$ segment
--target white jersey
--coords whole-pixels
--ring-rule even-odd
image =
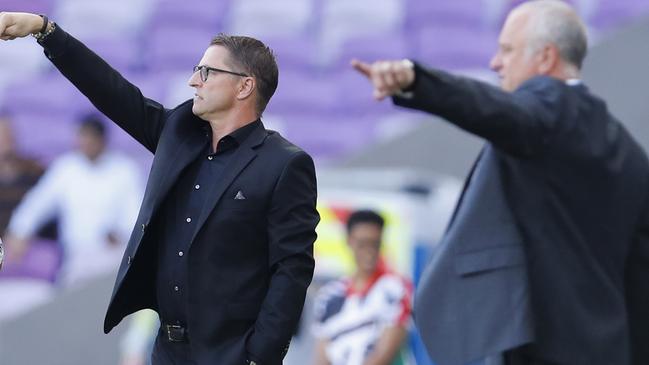
[[[410,321],[412,289],[410,284],[403,278],[396,274],[379,269],[369,281],[364,291],[353,291],[350,280],[337,280],[327,284],[318,293],[315,304],[315,322],[313,330],[315,336],[326,341],[326,355],[332,365],[361,365],[371,351],[384,330],[389,327],[398,326],[407,327]]]

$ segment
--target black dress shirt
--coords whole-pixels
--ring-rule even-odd
[[[188,275],[187,256],[191,238],[196,228],[195,222],[202,210],[208,191],[207,187],[219,179],[223,174],[229,162],[241,143],[246,139],[255,128],[260,128],[262,123],[258,120],[242,127],[221,139],[218,144],[216,152],[212,151],[212,137],[210,127],[206,126],[205,146],[199,157],[184,170],[166,198],[157,220],[159,236],[157,282],[157,297],[159,314],[163,323],[187,326],[187,318],[186,314],[187,302],[186,288],[189,280]]]

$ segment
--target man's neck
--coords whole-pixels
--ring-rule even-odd
[[[363,289],[371,278],[374,272],[372,272],[357,270],[352,277],[352,284],[355,290],[359,290]]]
[[[100,153],[94,156],[84,155],[89,162],[94,165],[99,163],[100,160],[103,155],[104,155],[105,151],[103,149]]]
[[[564,63],[558,67],[552,72],[548,75],[564,81],[577,79],[580,79],[580,73],[578,68],[569,64]]]
[[[230,134],[240,128],[258,119],[256,115],[252,113],[232,113],[225,116],[213,118],[207,121],[210,125],[212,133],[212,151],[215,152],[219,142],[222,138]]]

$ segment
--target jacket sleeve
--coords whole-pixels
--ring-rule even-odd
[[[264,364],[280,364],[287,350],[291,338],[298,324],[304,304],[307,289],[311,282],[314,269],[313,244],[316,238],[315,228],[319,221],[319,215],[316,209],[317,190],[314,164],[310,156],[301,150],[295,154],[287,164],[277,183],[271,199],[268,218],[269,252],[269,264],[271,275],[268,293],[264,300],[251,337],[247,341],[246,348],[249,358]]]
[[[571,113],[576,113],[575,108],[571,108],[574,96],[563,81],[547,77],[535,77],[522,84],[515,92],[509,93],[489,84],[468,78],[454,75],[438,70],[427,70],[415,63],[415,82],[412,88],[411,97],[397,96],[393,98],[395,105],[421,110],[438,116],[471,133],[488,140],[501,149],[517,155],[529,155],[537,152],[549,143],[560,128],[569,128],[566,124],[572,122]]]
[[[57,25],[55,31],[43,41],[42,45],[48,58],[61,73],[103,113],[143,145],[151,152],[155,151],[166,117],[170,112],[157,102],[144,97],[139,89],[128,81],[102,59],[74,37],[67,33]]]

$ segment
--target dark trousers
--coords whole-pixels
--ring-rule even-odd
[[[188,342],[170,342],[167,337],[165,331],[159,331],[155,341],[152,353],[151,360],[152,365],[196,365],[197,363],[192,359],[190,346]]]
[[[547,362],[543,360],[537,359],[521,353],[518,353],[515,351],[505,353],[504,358],[504,365],[553,365],[553,363]]]
[[[535,355],[532,347],[528,345],[522,347],[507,351],[506,352],[495,356],[491,356],[485,360],[484,365],[556,365],[556,364],[540,359]]]

